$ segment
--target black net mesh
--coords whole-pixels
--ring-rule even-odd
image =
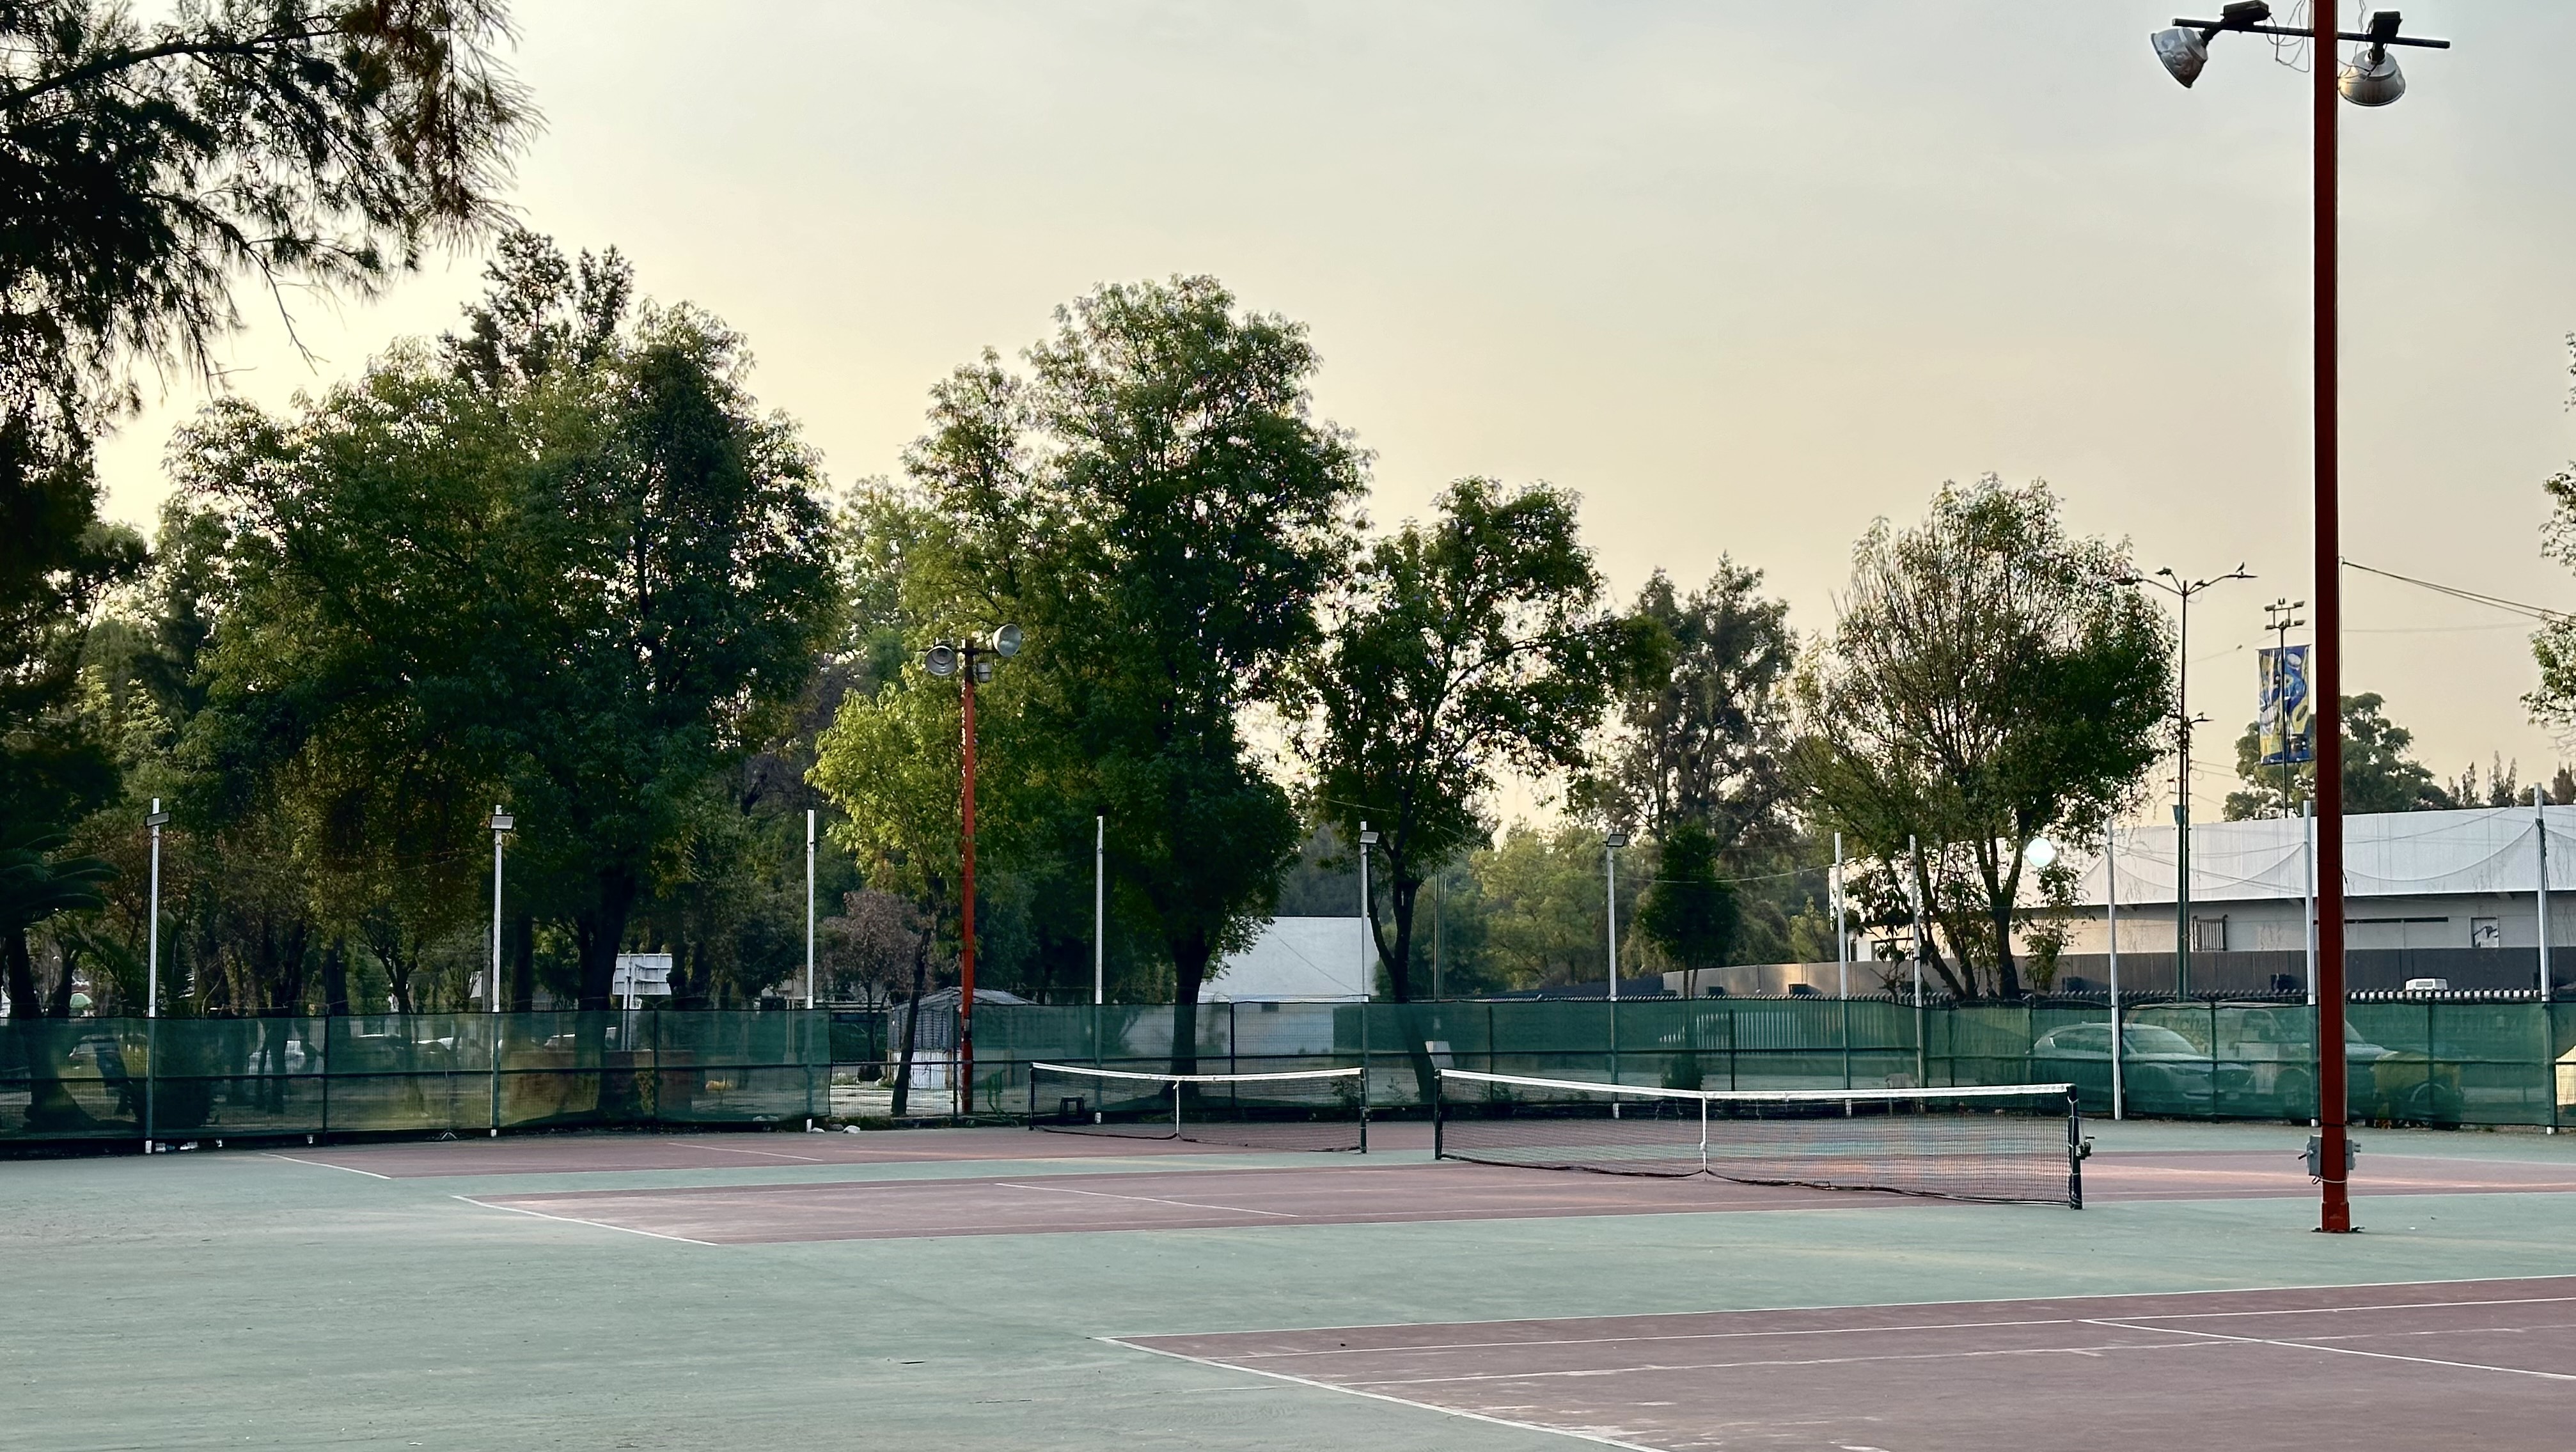
[[[1678,1090],[1443,1070],[1438,1139],[1440,1156],[1502,1165],[1658,1176],[1710,1175],[1742,1182],[1885,1191],[1960,1199],[2081,1205],[2077,1125],[2068,1085],[2024,1085],[1977,1089],[1736,1092]]]
[[[1028,1120],[1031,1128],[1053,1132],[1165,1139],[1279,1150],[1365,1150],[1365,1112],[1360,1073],[1356,1068],[1299,1072],[1184,1076],[1040,1063],[1029,1065]]]

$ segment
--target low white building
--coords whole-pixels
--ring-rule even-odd
[[[1221,970],[1211,973],[1201,987],[1200,1002],[1361,1002],[1368,997],[1370,971],[1361,918],[1349,917],[1283,917],[1270,920],[1250,947],[1222,959]]]

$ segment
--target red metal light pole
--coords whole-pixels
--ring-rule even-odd
[[[936,644],[924,655],[927,668],[934,677],[961,676],[961,728],[963,753],[961,795],[962,836],[960,978],[957,1080],[953,1087],[956,1113],[972,1113],[973,1055],[972,1018],[975,996],[975,787],[977,771],[977,735],[975,715],[975,688],[994,671],[993,656],[1008,660],[1019,652],[1023,634],[1016,625],[1005,625],[994,631],[988,643]]]
[[[2176,19],[2172,29],[2150,38],[2160,59],[2177,81],[2189,87],[2206,63],[2208,42],[2229,30],[2311,40],[2313,292],[2315,643],[2310,692],[2324,703],[2314,755],[2316,775],[2318,1153],[2314,1168],[2322,1185],[2320,1230],[2342,1234],[2352,1229],[2348,1189],[2349,1084],[2346,1049],[2341,756],[2337,282],[2338,95],[2366,108],[2390,104],[2404,93],[2404,80],[2388,48],[2400,46],[2447,49],[2449,41],[2400,36],[2401,16],[2395,11],[2374,12],[2364,32],[2341,32],[2334,22],[2340,0],[2310,0],[2312,24],[2304,31],[2270,25],[2270,6],[2257,0],[2235,0],[2217,21]],[[2347,73],[2338,56],[2342,40],[2368,44]]]
[[[2315,806],[2318,892],[2317,1081],[2320,1144],[2316,1168],[2322,1187],[2320,1231],[2344,1234],[2352,1229],[2347,1179],[2349,1090],[2345,1040],[2344,832],[2341,785],[2340,586],[2338,450],[2338,86],[2336,0],[2312,0],[2313,260],[2314,523],[2315,659],[2310,699],[2323,702],[2323,713],[2311,712],[2317,729]]]
[[[965,651],[967,666],[961,682],[963,750],[962,793],[962,922],[960,968],[958,1113],[971,1113],[973,1069],[972,1011],[975,992],[975,801],[976,759],[975,690],[978,651],[970,646]]]

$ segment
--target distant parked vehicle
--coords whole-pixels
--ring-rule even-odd
[[[2348,1018],[2344,1025],[2348,1112],[2351,1120],[2388,1120],[2444,1126],[2461,1123],[2463,1104],[2456,1068],[2435,1063],[2427,1055],[2370,1042]],[[2229,1054],[2249,1067],[2251,1100],[2240,1112],[2272,1114],[2297,1121],[2317,1116],[2312,1009],[2256,1006],[2223,1009],[2236,1032]]]
[[[2243,1066],[2217,1062],[2180,1034],[2155,1024],[2123,1024],[2122,1085],[2125,1110],[2136,1113],[2210,1115],[2221,1101],[2242,1090],[2252,1076]],[[2108,1109],[2111,1097],[2111,1024],[2100,1021],[2065,1025],[2040,1036],[2031,1047],[2032,1071],[2042,1081],[2062,1080],[2076,1084],[2081,1102],[2089,1108]]]

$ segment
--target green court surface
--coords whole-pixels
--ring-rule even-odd
[[[1773,1425],[1739,1441],[1628,1440],[1617,1425],[1516,1425],[1141,1351],[1103,1338],[1481,1321],[2545,1277],[2576,1272],[2575,1142],[2532,1134],[2364,1132],[2357,1237],[2312,1234],[2316,1206],[2291,1160],[2306,1131],[2281,1126],[2093,1125],[2097,1166],[2235,1164],[2272,1177],[2255,1193],[2198,1199],[2186,1174],[2167,1198],[2098,1198],[2084,1211],[1791,1193],[1712,1209],[1626,1213],[1615,1197],[1674,1192],[1628,1180],[1430,1162],[1418,1148],[1349,1156],[1157,1153],[989,1131],[700,1137],[707,1163],[642,1164],[681,1142],[608,1136],[0,1162],[0,1449],[184,1447],[613,1448],[1370,1449],[1851,1445]],[[832,1239],[900,1194],[1079,1194],[1103,1216],[1233,1202],[1228,1186],[1295,1183],[1315,1203],[1374,1174],[1444,1186],[1577,1182],[1600,1210],[1331,1223],[1302,1212],[1245,1210],[1239,1225],[952,1235],[917,1226],[895,1238]],[[638,1192],[633,1204],[820,1206],[804,1237],[708,1245],[615,1227],[631,1201],[600,1192]],[[2372,1173],[2414,1165],[2480,1184],[2491,1174],[2526,1182],[2500,1192],[2372,1194]],[[2178,1428],[2262,1442],[2261,1431],[2193,1410],[2194,1382],[2178,1370],[2167,1384]],[[579,1214],[524,1213],[485,1202],[530,1197]],[[2086,1446],[2076,1423],[2033,1445]],[[602,1147],[639,1163],[584,1169]],[[1899,1417],[1878,1447],[1910,1447]]]

